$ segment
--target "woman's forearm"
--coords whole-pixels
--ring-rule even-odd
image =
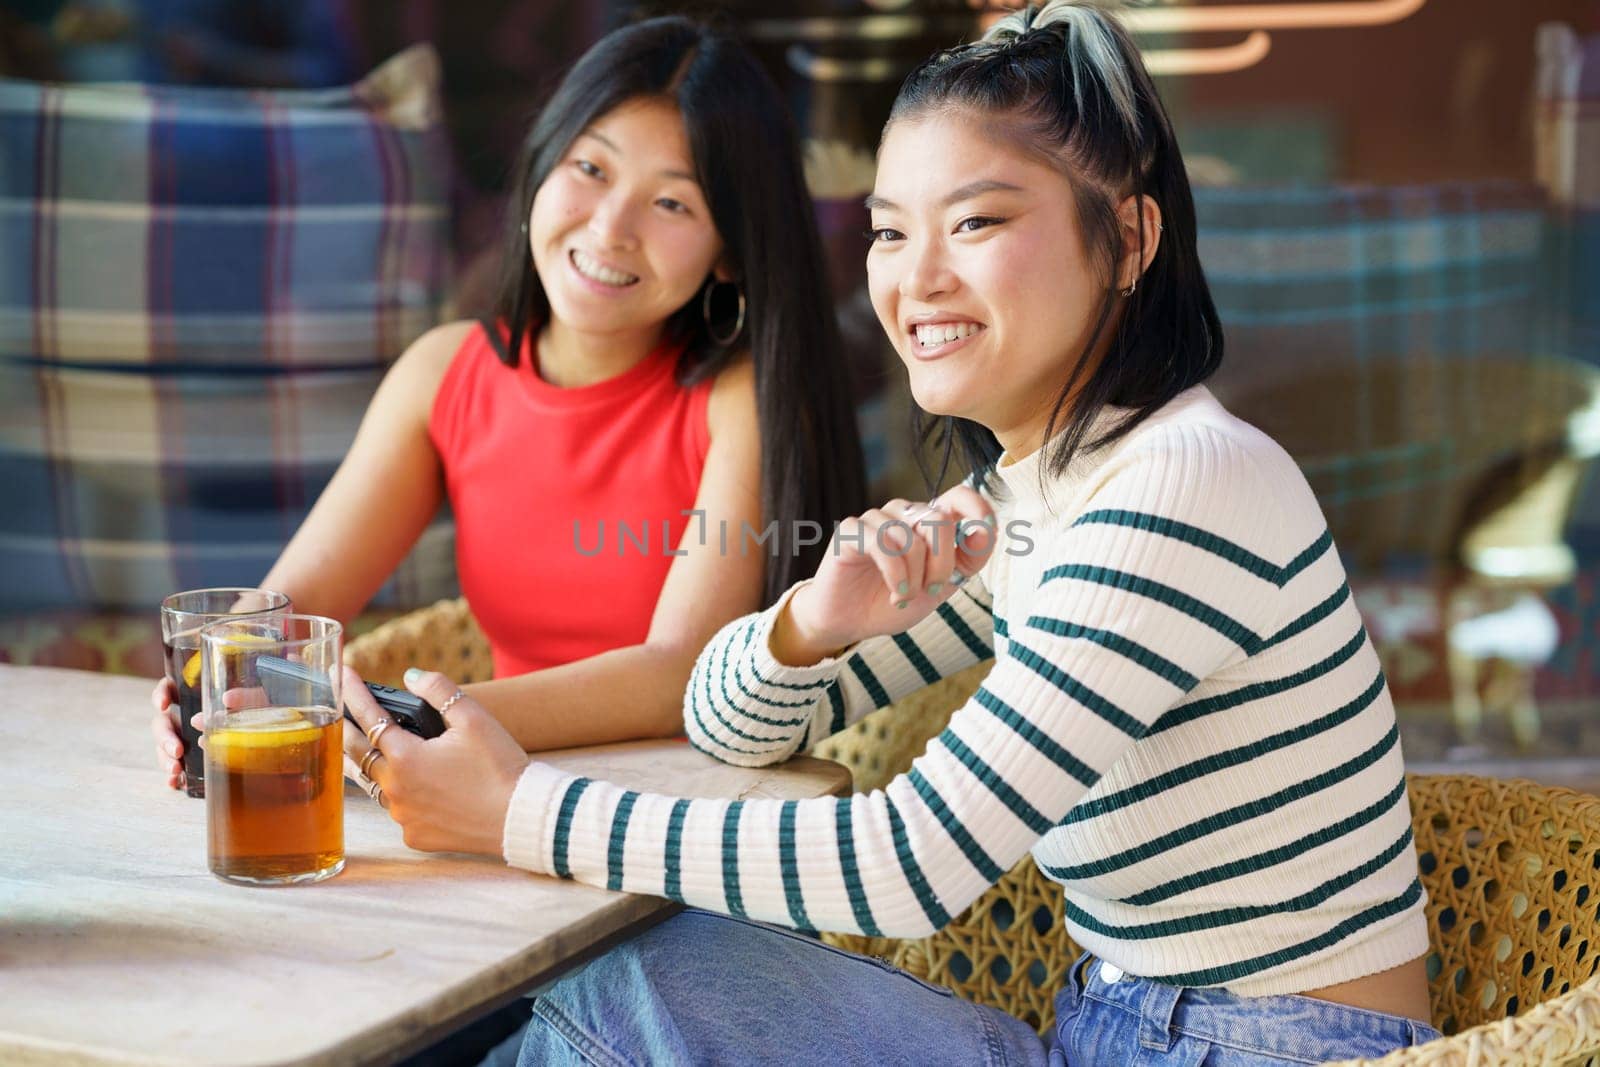
[[[683,731],[683,701],[696,650],[645,644],[618,649],[542,671],[466,686],[467,691],[498,719],[528,752],[638,739],[676,736]]]

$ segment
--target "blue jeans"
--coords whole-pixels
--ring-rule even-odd
[[[1183,988],[1122,975],[1093,957],[1070,969],[1068,986],[1056,998],[1057,1015],[1050,1054],[1051,1067],[1095,1067],[1121,1064],[1155,1067],[1278,1067],[1285,1064],[1318,1064],[1348,1058],[1378,1058],[1394,1050],[1438,1038],[1439,1031],[1410,1019],[1296,995],[1245,998],[1218,988]]]
[[[722,1064],[923,1065],[1075,1067],[1253,1067],[1382,1054],[1437,1034],[1413,1021],[1300,997],[1241,998],[1216,989],[1183,989],[1138,979],[1105,982],[1097,960],[1073,969],[1071,983],[1057,998],[1058,1021],[1047,1045],[1028,1025],[994,1008],[976,1005],[871,958],[846,953],[793,931],[689,909],[593,961],[539,997],[516,1061],[521,1067],[540,1065],[704,1065]],[[488,1062],[511,1062],[509,1045],[495,1058]]]

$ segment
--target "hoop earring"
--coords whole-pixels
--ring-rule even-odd
[[[1121,295],[1125,297],[1132,297],[1136,291],[1137,283],[1138,278],[1135,278],[1128,288],[1121,291]]]
[[[705,287],[702,303],[702,316],[708,335],[712,341],[721,346],[730,346],[741,336],[744,327],[746,315],[746,299],[741,287],[737,283],[714,281]],[[713,324],[711,307],[714,293],[717,287],[727,285],[734,287],[738,302],[738,309],[732,331],[725,336],[718,334]]]

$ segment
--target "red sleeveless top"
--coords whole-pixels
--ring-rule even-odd
[[[531,343],[516,369],[501,363],[482,327],[472,331],[444,374],[430,414],[429,432],[442,464],[456,526],[456,556],[460,586],[492,647],[495,675],[502,678],[554,666],[643,641],[678,543],[689,522],[709,447],[707,408],[713,379],[685,389],[674,376],[682,345],[664,343],[626,373],[592,385],[564,390],[540,379]]]

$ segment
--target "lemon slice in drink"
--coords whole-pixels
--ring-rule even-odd
[[[197,688],[200,682],[201,666],[202,657],[200,651],[196,650],[189,656],[182,669],[182,676],[184,684],[191,689]]]
[[[201,674],[202,654],[197,650],[188,658],[183,667],[182,674],[185,685],[191,689],[199,687]],[[231,636],[225,647],[225,652],[237,648],[242,649],[251,646],[260,646],[274,643],[274,639],[268,636],[242,633]]]
[[[208,734],[207,745],[216,760],[230,771],[238,773],[281,773],[307,770],[309,756],[304,747],[317,741],[324,728],[297,708],[259,708],[230,713],[225,724]]]

